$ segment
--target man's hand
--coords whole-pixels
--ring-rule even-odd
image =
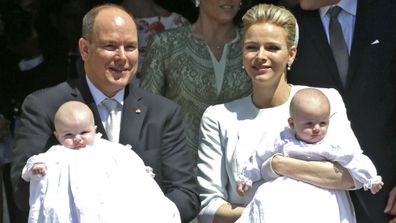
[[[390,191],[388,201],[386,206],[384,212],[389,215],[395,216],[394,218],[389,221],[389,223],[396,223],[396,186]]]

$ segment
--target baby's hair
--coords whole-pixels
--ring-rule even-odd
[[[93,114],[90,108],[85,104],[79,101],[70,101],[66,102],[60,106],[55,114],[54,121],[55,129],[57,129],[59,125],[60,124],[70,120],[78,117],[82,117],[84,119],[88,119],[90,122],[90,124],[94,125],[94,119]]]
[[[289,110],[290,114],[291,117],[295,117],[295,115],[301,111],[301,107],[305,105],[305,104],[309,104],[317,106],[325,107],[329,113],[330,116],[330,103],[326,95],[321,91],[317,89],[313,88],[303,88],[296,92],[291,101]]]

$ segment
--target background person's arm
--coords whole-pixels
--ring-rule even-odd
[[[169,59],[169,44],[165,34],[159,35],[155,33],[150,40],[146,48],[145,56],[144,61],[142,64],[140,75],[140,86],[145,89],[156,94],[162,95],[166,95],[166,86],[167,82],[166,77],[167,77],[166,68],[166,63]]]

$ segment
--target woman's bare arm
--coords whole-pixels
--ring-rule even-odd
[[[346,190],[355,187],[354,182],[352,178],[347,169],[335,162],[327,161],[310,161],[300,160],[279,155],[275,155],[272,160],[272,167],[275,172],[280,175],[287,176],[291,178],[303,181],[314,185],[319,187],[331,189],[342,189]]]
[[[228,203],[226,203],[219,207],[218,210],[217,210],[213,220],[213,223],[233,223],[240,217],[242,213],[244,208],[239,206]]]

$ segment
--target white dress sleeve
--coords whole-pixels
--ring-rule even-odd
[[[45,162],[42,157],[43,156],[38,155],[34,155],[28,159],[22,171],[22,177],[26,182],[30,182],[31,178],[36,177],[41,177],[38,175],[36,175],[32,173],[32,169],[33,165],[40,165],[45,168],[46,168]]]
[[[252,187],[252,183],[256,182],[262,179],[266,181],[272,180],[280,176],[273,171],[271,166],[266,166],[271,164],[268,160],[272,160],[273,155],[282,154],[282,149],[283,143],[281,139],[277,139],[272,143],[266,144],[260,143],[258,147],[253,154],[245,164],[239,177],[240,182],[243,182]],[[267,171],[269,167],[270,171]]]
[[[33,178],[37,178],[39,181],[40,175],[34,175],[31,170],[34,164],[39,164],[46,168],[49,160],[53,160],[51,158],[54,151],[56,151],[62,148],[67,149],[60,145],[56,145],[54,146],[53,146],[44,153],[41,153],[37,155],[34,155],[28,159],[22,171],[22,178],[27,182],[31,182],[29,181]]]
[[[349,171],[349,172],[353,178],[363,184],[364,191],[365,190],[371,189],[373,184],[381,182],[382,180],[381,176],[378,176],[376,168],[370,158],[365,155],[361,153],[354,153],[350,151],[343,149],[339,147],[329,147],[332,149],[325,151],[325,156],[330,160],[337,162]]]
[[[24,176],[23,177],[30,181],[30,191],[29,202],[30,206],[28,222],[33,223],[39,222],[42,223],[46,223],[68,219],[71,210],[68,208],[69,202],[69,193],[64,193],[67,189],[67,180],[65,177],[67,174],[61,170],[58,161],[69,159],[65,156],[65,152],[69,151],[70,149],[57,145],[52,147],[47,151],[29,158],[23,172]],[[36,163],[40,163],[46,167],[46,173],[44,176],[32,174],[31,167]]]
[[[200,131],[200,147],[198,151],[198,174],[199,192],[201,200],[201,210],[199,216],[199,221],[202,223],[210,223],[213,221],[213,217],[220,206],[226,203],[227,197],[227,190],[228,178],[225,163],[225,156],[224,151],[221,145],[221,141],[219,133],[220,132],[218,120],[216,120],[217,115],[214,113],[216,112],[213,106],[209,106],[202,116]]]

